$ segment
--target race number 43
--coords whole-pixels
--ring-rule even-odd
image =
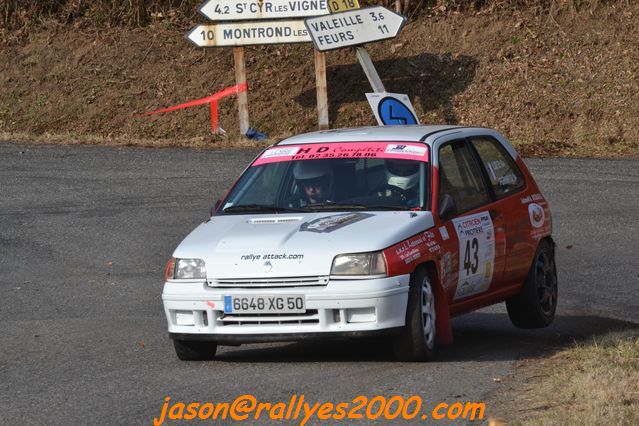
[[[494,237],[494,228],[489,212],[483,212],[477,214],[465,216],[452,220],[459,240],[459,260],[458,281],[454,299],[458,299],[486,291],[490,286],[493,274],[495,250]]]
[[[463,267],[466,273],[466,277],[477,272],[479,265],[479,259],[478,255],[479,247],[479,243],[477,238],[472,238],[472,243],[471,240],[466,240],[466,245],[464,253],[464,262]]]

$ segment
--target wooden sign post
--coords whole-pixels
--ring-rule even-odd
[[[239,92],[237,96],[238,102],[238,110],[240,133],[244,136],[249,128],[248,101],[247,91]],[[233,49],[234,55],[235,75],[236,85],[241,85],[246,83],[246,71],[244,55],[244,47],[236,47]]]
[[[316,94],[318,114],[319,129],[324,130],[329,128],[328,99],[326,73],[325,53],[317,50],[314,50],[316,78]]]
[[[311,41],[302,18],[324,15],[329,13],[327,1],[287,0],[269,0],[268,5],[262,0],[247,0],[243,3],[232,0],[206,0],[200,8],[200,12],[214,23],[206,25],[198,25],[186,35],[187,39],[198,47],[233,47],[236,85],[246,84],[246,70],[243,46],[277,44],[306,43]],[[318,119],[320,129],[327,129],[329,125],[325,57],[324,53],[315,51]],[[246,91],[238,93],[238,111],[240,132],[244,136],[249,128],[248,97]],[[341,0],[350,4],[356,0]]]

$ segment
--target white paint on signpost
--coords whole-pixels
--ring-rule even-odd
[[[309,33],[317,50],[324,51],[346,47],[396,37],[407,19],[381,6],[375,6],[322,16],[308,18],[304,20]]]
[[[302,20],[280,20],[278,21],[265,21],[222,23],[207,25],[200,25],[196,27],[187,34],[187,39],[199,47],[240,46],[253,45],[280,44],[309,42],[311,40]]]
[[[232,21],[274,19],[315,16],[324,15],[329,13],[328,0],[249,0],[245,1],[237,0],[209,0],[200,7],[200,12],[209,19],[215,21]]]

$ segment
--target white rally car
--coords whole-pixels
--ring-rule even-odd
[[[432,357],[435,343],[452,342],[450,317],[505,300],[512,323],[523,328],[546,327],[553,319],[557,301],[557,285],[549,206],[520,157],[502,135],[490,129],[447,126],[390,126],[317,132],[289,138],[263,151],[247,168],[207,220],[190,233],[178,247],[168,263],[162,297],[169,330],[178,357],[183,360],[212,359],[218,345],[324,338],[347,338],[386,333],[400,360],[425,360]]]

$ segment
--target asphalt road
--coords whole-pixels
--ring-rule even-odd
[[[192,228],[207,217],[209,207],[250,160],[253,153],[121,148],[30,146],[0,142],[0,424],[149,424],[159,415],[165,396],[181,402],[228,401],[247,392],[266,402],[288,401],[293,394],[304,394],[309,401],[349,401],[358,395],[421,395],[429,408],[436,402],[479,401],[492,395],[507,389],[517,359],[537,354],[552,354],[563,343],[628,326],[627,320],[639,323],[639,268],[637,242],[639,231],[639,161],[534,159],[527,161],[550,202],[554,217],[560,285],[560,303],[556,322],[545,330],[523,331],[512,327],[501,305],[455,319],[455,344],[440,349],[437,362],[422,364],[396,363],[382,342],[289,343],[221,348],[217,361],[202,363],[178,362],[167,334],[160,297],[165,263],[173,249]]]

